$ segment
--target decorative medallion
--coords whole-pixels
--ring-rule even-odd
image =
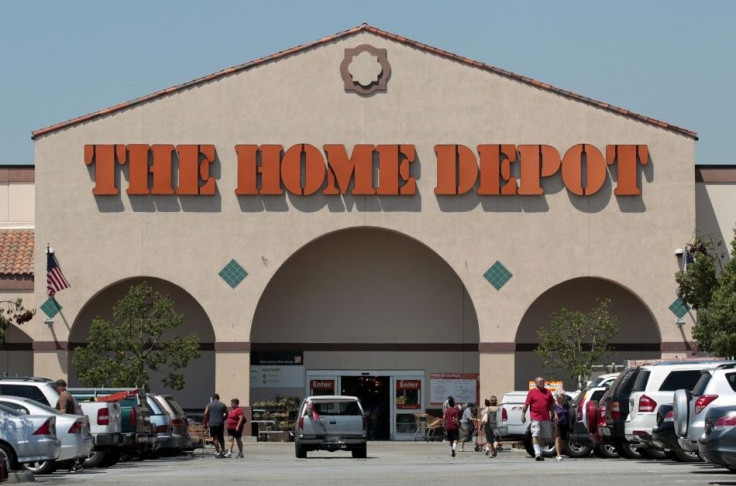
[[[387,80],[390,76],[391,68],[387,58],[387,49],[379,49],[367,44],[363,44],[354,48],[345,48],[345,56],[339,68],[344,82],[346,91],[354,91],[360,94],[367,95],[377,91],[386,91]]]

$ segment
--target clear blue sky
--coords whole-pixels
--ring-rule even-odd
[[[365,23],[406,37],[698,132],[696,164],[736,164],[736,1],[633,1],[481,1],[459,0],[266,1],[170,0],[68,1],[0,0],[0,164],[33,164],[32,131],[129,100]]]

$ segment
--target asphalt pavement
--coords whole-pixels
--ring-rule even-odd
[[[216,459],[212,451],[202,454],[198,451],[189,456],[123,463],[107,469],[89,469],[73,474],[65,471],[35,478],[35,483],[41,485],[143,485],[147,486],[190,485],[204,486],[209,481],[221,485],[234,484],[291,485],[347,485],[354,486],[391,484],[433,486],[453,484],[500,484],[514,486],[562,484],[566,486],[588,486],[593,482],[618,486],[645,484],[649,486],[670,486],[677,484],[712,486],[720,484],[736,484],[736,475],[703,463],[690,464],[665,461],[589,458],[534,461],[522,450],[507,447],[495,458],[490,458],[470,447],[453,458],[448,445],[441,442],[369,442],[367,459],[353,459],[349,452],[309,452],[307,459],[295,459],[293,443],[268,443],[245,443],[245,459]]]

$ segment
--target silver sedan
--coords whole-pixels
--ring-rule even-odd
[[[24,415],[42,415],[55,417],[57,435],[61,443],[61,449],[58,457],[54,460],[37,460],[25,463],[24,467],[37,474],[44,474],[52,472],[63,463],[71,465],[77,460],[83,460],[90,455],[93,444],[93,439],[90,433],[89,419],[85,416],[66,414],[48,406],[27,398],[0,395],[0,405],[14,410]]]
[[[39,461],[54,460],[59,456],[61,443],[56,434],[56,416],[42,415],[25,415],[14,410],[0,405],[0,447],[8,457],[11,468],[17,469],[20,463]]]

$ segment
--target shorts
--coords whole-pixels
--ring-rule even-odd
[[[531,423],[530,429],[532,437],[536,437],[540,439],[544,439],[548,440],[552,439],[552,424],[550,420],[542,421],[532,420]]]
[[[227,431],[229,437],[232,437],[236,439],[240,439],[242,436],[242,429],[228,428]]]
[[[558,424],[557,427],[557,437],[559,437],[563,440],[567,441],[569,436],[569,425],[566,424],[562,425]]]
[[[210,436],[214,439],[217,439],[221,445],[224,444],[224,425],[221,425],[217,426],[210,426],[209,428],[210,432]]]
[[[459,431],[456,429],[448,430],[450,429],[446,430],[446,438],[448,442],[453,442],[458,440],[459,436]]]

